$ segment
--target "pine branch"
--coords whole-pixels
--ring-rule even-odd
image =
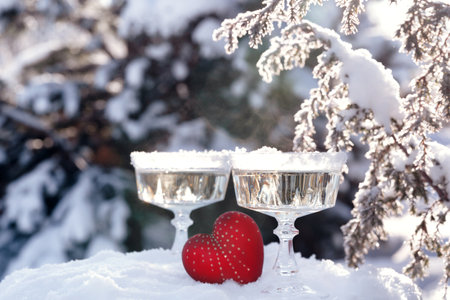
[[[360,23],[359,19],[359,15],[365,10],[362,0],[337,0],[336,2],[337,6],[344,9],[343,15],[341,23],[342,27],[341,31],[347,35],[357,33],[357,27]]]
[[[269,35],[273,32],[275,22],[280,27],[284,24],[292,25],[299,24],[308,11],[311,4],[315,4],[322,5],[322,0],[263,0],[264,8],[250,12],[240,13],[233,19],[226,19],[222,22],[221,27],[215,30],[213,34],[213,39],[216,40],[224,39],[226,43],[225,49],[228,54],[234,53],[238,46],[239,39],[246,35],[249,35],[249,43],[250,47],[255,48],[262,44],[262,37]]]
[[[446,190],[441,188],[435,184],[429,175],[423,170],[419,169],[418,172],[423,180],[436,192],[441,200],[441,201],[446,202],[450,202],[450,199],[448,194]],[[410,155],[407,150],[405,146],[400,143],[396,137],[395,134],[392,134],[392,137],[396,144],[406,156],[407,157],[411,156]]]

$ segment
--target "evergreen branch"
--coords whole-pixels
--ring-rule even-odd
[[[449,202],[450,200],[449,196],[446,190],[441,188],[435,184],[431,178],[423,169],[419,169],[418,172],[423,180],[437,193],[440,199],[444,202],[444,201]],[[395,143],[408,158],[410,155],[407,150],[405,146],[400,143],[395,135],[396,134],[391,135]]]
[[[337,6],[344,9],[343,15],[341,23],[342,27],[341,31],[347,35],[357,33],[357,27],[360,23],[358,15],[362,13],[365,9],[362,0],[337,0],[336,2]]]
[[[280,28],[283,23],[289,25],[300,24],[301,20],[306,14],[311,4],[322,4],[322,0],[265,0],[263,3],[264,7],[258,10],[238,14],[234,19],[226,19],[222,22],[221,27],[215,30],[213,34],[213,39],[216,40],[224,39],[226,44],[225,49],[228,54],[233,53],[238,47],[239,39],[246,35],[249,35],[249,43],[250,47],[255,48],[262,44],[262,38],[272,33],[274,29],[274,23],[278,23]]]

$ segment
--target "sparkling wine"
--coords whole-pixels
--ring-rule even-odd
[[[179,206],[196,208],[214,203],[223,199],[225,194],[228,178],[228,173],[213,170],[209,171],[174,171],[144,170],[136,170],[136,178],[139,198],[144,201],[169,209]]]
[[[236,193],[238,205],[274,216],[279,214],[290,215],[297,217],[328,208],[334,206],[338,190],[340,173],[336,172],[314,171],[316,172],[300,171],[268,171],[246,170],[233,169],[233,178],[236,189]]]

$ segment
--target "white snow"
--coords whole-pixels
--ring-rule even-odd
[[[42,82],[36,78],[17,96],[17,104],[22,107],[30,107],[37,114],[46,114],[59,109],[62,108],[67,117],[72,117],[77,114],[80,102],[80,97],[78,87],[75,82],[68,81],[64,83],[54,82]],[[61,93],[61,102],[55,102],[53,98],[57,93]]]
[[[166,110],[166,105],[163,101],[157,100],[153,104],[148,105],[146,109],[137,120],[133,119],[125,119],[122,123],[123,129],[127,135],[130,139],[135,141],[144,138],[146,134],[151,131],[160,129],[167,130],[170,132],[176,127],[176,123],[178,119],[177,114],[163,114]]]
[[[232,154],[231,157],[233,168],[245,170],[268,170],[291,171],[318,171],[341,172],[346,162],[346,154],[343,152],[330,152],[326,153],[314,152],[284,152],[284,153],[273,148],[264,147],[255,151],[247,152],[243,149]]]
[[[106,88],[107,85],[110,81],[114,71],[117,67],[118,66],[117,62],[111,61],[113,62],[106,63],[102,65],[96,70],[94,80],[94,86],[97,88],[102,89]]]
[[[66,22],[59,22],[51,26],[48,23],[47,26],[40,26],[32,30],[20,32],[14,35],[14,39],[5,39],[0,45],[1,56],[0,59],[0,78],[10,85],[19,84],[21,80],[20,76],[25,68],[38,63],[64,48],[82,48],[88,44],[90,40],[90,35],[79,29],[77,26],[69,24]],[[39,78],[39,75],[34,76]],[[0,31],[2,26],[0,25]]]
[[[172,47],[170,43],[164,42],[165,43],[157,44],[153,44],[147,47],[146,46],[145,52],[147,56],[156,60],[164,60],[170,53],[172,49]]]
[[[181,150],[176,152],[131,152],[131,160],[133,165],[137,170],[144,169],[150,169],[157,170],[161,169],[166,170],[204,170],[217,169],[226,171],[230,171],[229,155],[227,151],[185,151]]]
[[[450,124],[448,124],[448,125],[441,129],[439,132],[431,134],[429,136],[432,140],[437,142],[448,147],[450,147]]]
[[[85,244],[87,248],[87,255],[95,253],[106,248],[121,250],[119,246],[127,235],[126,221],[130,212],[120,193],[107,201],[99,199],[98,192],[94,191],[97,184],[105,185],[105,183],[111,184],[117,189],[124,188],[125,183],[121,179],[120,171],[112,171],[105,173],[94,167],[88,168],[81,174],[77,182],[66,195],[62,198],[49,218],[38,226],[34,220],[40,216],[39,211],[30,202],[39,197],[38,201],[43,201],[40,189],[44,187],[42,182],[56,184],[58,179],[63,177],[56,172],[52,178],[48,173],[50,167],[55,164],[51,161],[40,164],[37,170],[26,176],[34,176],[34,181],[28,181],[27,177],[21,177],[22,188],[16,190],[17,193],[23,191],[28,187],[30,191],[15,196],[12,203],[14,207],[8,207],[7,213],[12,214],[16,211],[22,212],[17,221],[18,226],[28,225],[22,229],[31,229],[37,231],[26,243],[18,254],[12,259],[7,268],[6,274],[25,267],[38,267],[48,263],[60,263],[68,260],[68,250],[77,244]],[[34,196],[33,191],[40,194]],[[98,197],[93,197],[94,193]]]
[[[285,277],[280,277],[272,271],[272,265],[275,258],[278,244],[265,245],[265,256],[262,276],[256,282],[245,285],[240,285],[232,281],[227,281],[222,284],[205,284],[192,280],[182,266],[181,258],[168,250],[156,249],[124,254],[111,251],[104,251],[88,259],[44,266],[37,269],[24,269],[7,276],[0,284],[0,300],[20,299],[95,299],[99,300],[124,299],[194,299],[298,299],[298,296],[262,293],[264,290],[271,289],[286,281]],[[409,299],[420,299],[420,291],[409,278],[388,268],[377,268],[365,265],[356,271],[328,260],[305,259],[296,254],[296,258],[301,268],[294,280],[308,286],[315,291],[311,296],[302,299],[338,299]]]
[[[28,66],[36,63],[46,58],[53,53],[61,49],[65,46],[64,41],[49,41],[35,46],[29,49],[26,49],[17,54],[13,61],[6,62],[6,69],[3,73],[3,79],[8,80],[8,77],[16,78],[22,72],[24,68]]]
[[[51,160],[47,160],[38,165],[35,169],[8,185],[4,199],[5,207],[5,216],[2,220],[7,223],[15,223],[19,230],[24,233],[32,233],[36,228],[44,219],[44,205],[42,197],[42,191],[47,189],[50,193],[55,191],[55,182],[53,178],[49,176],[49,172],[54,168],[55,163]],[[1,223],[2,227],[6,226],[6,224]]]
[[[159,35],[165,38],[178,34],[187,29],[187,25],[196,18],[200,16],[213,13],[224,14],[232,7],[231,1],[213,0],[198,0],[189,2],[189,6],[187,9],[185,0],[174,0],[170,1],[164,0],[128,0],[126,5],[121,14],[121,19],[119,25],[119,34],[123,36],[134,36],[144,32],[150,36]]]
[[[450,180],[450,147],[441,144],[437,142],[430,142],[428,145],[430,146],[432,154],[439,164],[433,165],[430,169],[430,177],[432,178],[433,182],[437,183],[441,181],[444,177],[448,180]],[[446,182],[446,186],[447,194],[450,195],[450,182]]]
[[[393,78],[392,71],[386,68],[379,62],[372,58],[370,52],[365,49],[361,49],[353,50],[351,44],[342,41],[337,33],[332,30],[323,28],[315,24],[309,23],[314,29],[318,37],[322,39],[330,42],[330,52],[334,53],[342,63],[342,65],[339,76],[342,81],[348,84],[348,91],[350,100],[363,108],[371,109],[374,114],[374,118],[379,124],[384,126],[387,132],[391,132],[390,123],[391,118],[401,121],[403,120],[403,114],[400,103],[400,87],[397,81]]]
[[[125,89],[122,93],[108,100],[107,105],[105,111],[106,117],[111,121],[117,123],[125,122],[128,118],[129,114],[136,112],[140,108],[140,104],[136,98],[134,91],[130,89]]]
[[[125,81],[132,87],[137,88],[141,86],[143,82],[145,70],[149,67],[149,63],[148,59],[144,58],[138,58],[133,60],[127,65],[127,66],[125,70]]]
[[[416,228],[422,220],[418,217],[407,214],[405,208],[405,212],[402,216],[389,217],[383,220],[385,228],[389,235],[389,240],[381,245],[380,249],[370,252],[366,259],[366,263],[379,267],[388,267],[400,272],[411,260],[409,245],[406,241],[410,239]],[[444,267],[442,259],[434,255],[430,255],[429,262],[428,276],[422,280],[418,280],[417,285],[423,290],[423,299],[432,299],[439,300],[443,299],[444,291],[445,286],[440,282],[442,278]],[[450,226],[441,226],[439,230],[441,238],[447,241],[450,237]],[[436,228],[428,227],[431,232]]]
[[[78,87],[75,83],[71,82],[66,82],[62,87],[62,91],[63,95],[62,96],[64,111],[65,115],[69,117],[72,117],[78,114],[79,110],[80,99],[80,95]]]
[[[412,165],[416,159],[416,158],[418,154],[418,149],[413,150],[407,157],[404,152],[399,149],[399,150],[391,152],[391,162],[393,166],[396,171],[402,172],[404,171],[406,166],[408,165]]]

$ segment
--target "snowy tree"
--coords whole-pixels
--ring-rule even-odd
[[[443,282],[446,287],[450,279],[450,241],[443,239],[440,234],[440,228],[448,225],[450,205],[450,150],[430,138],[431,134],[438,132],[450,122],[449,18],[450,6],[445,2],[422,0],[414,0],[407,13],[407,17],[395,35],[402,43],[402,50],[412,54],[421,72],[412,82],[412,91],[404,97],[400,97],[400,88],[391,71],[375,60],[367,50],[359,49],[355,50],[336,33],[303,19],[311,4],[322,4],[322,1],[296,0],[289,1],[265,0],[261,9],[238,14],[234,19],[225,19],[213,35],[216,40],[222,39],[226,41],[226,52],[233,53],[238,47],[238,39],[248,34],[250,47],[256,48],[263,43],[263,38],[280,28],[281,32],[270,40],[270,46],[261,56],[257,64],[259,72],[265,81],[269,82],[282,71],[304,66],[310,54],[320,52],[312,74],[318,81],[318,86],[310,91],[310,97],[303,102],[294,119],[298,122],[294,141],[294,151],[313,151],[318,146],[313,137],[316,131],[313,121],[319,117],[326,117],[327,136],[324,143],[325,149],[351,151],[355,146],[352,138],[357,137],[369,148],[365,155],[371,162],[354,200],[353,218],[343,227],[345,250],[349,265],[355,267],[361,264],[369,250],[378,247],[379,242],[388,238],[382,222],[387,216],[403,214],[405,206],[410,214],[418,216],[421,220],[409,242],[411,253],[411,263],[403,270],[414,278],[425,276],[430,251],[444,260],[444,273]],[[346,34],[356,33],[359,22],[359,14],[364,11],[364,1],[337,1],[338,6],[343,8],[342,31]]]

